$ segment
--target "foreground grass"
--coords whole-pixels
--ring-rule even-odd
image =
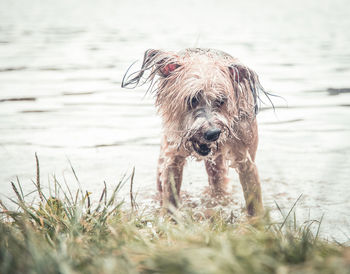
[[[57,181],[53,193],[45,196],[40,189],[40,182],[37,178],[37,195],[41,199],[36,207],[25,201],[20,185],[12,184],[18,199],[12,201],[18,205],[18,210],[10,210],[2,204],[2,216],[0,224],[0,273],[185,273],[350,273],[350,248],[320,239],[310,231],[311,221],[299,227],[286,221],[288,216],[280,223],[270,223],[268,218],[247,222],[238,222],[220,212],[215,213],[209,218],[189,210],[182,210],[181,215],[176,214],[172,217],[155,213],[145,215],[136,209],[123,210],[120,203],[116,202],[115,196],[121,183],[116,188],[109,197],[105,186],[99,201],[95,205],[91,204],[89,193],[64,191]]]

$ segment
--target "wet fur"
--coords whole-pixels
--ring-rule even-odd
[[[191,156],[204,161],[208,175],[210,188],[213,195],[218,196],[224,194],[228,180],[227,175],[229,167],[235,168],[239,175],[245,197],[248,214],[253,216],[263,211],[259,177],[255,162],[255,158],[258,142],[257,122],[255,117],[258,112],[260,99],[260,94],[269,95],[262,87],[256,73],[231,56],[221,51],[210,49],[197,49],[187,49],[178,53],[156,50],[149,50],[145,52],[143,63],[139,71],[132,73],[126,72],[121,87],[133,88],[139,85],[150,83],[149,90],[155,94],[157,108],[163,120],[164,135],[162,140],[158,168],[157,185],[164,206],[170,204],[177,205],[181,187],[183,169],[187,157]],[[209,142],[203,137],[205,132],[214,127],[222,130],[219,139],[214,142]],[[195,150],[200,144],[205,145],[210,151],[209,155],[203,156]],[[191,102],[198,102],[198,106],[193,107]]]

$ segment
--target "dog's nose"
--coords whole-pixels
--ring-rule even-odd
[[[214,142],[215,141],[218,139],[221,133],[221,130],[217,128],[216,128],[208,130],[204,134],[204,138],[208,141]]]

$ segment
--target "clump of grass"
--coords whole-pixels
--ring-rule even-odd
[[[26,201],[19,183],[12,185],[17,198],[11,201],[18,206],[18,210],[10,210],[2,203],[0,227],[0,273],[186,273],[350,273],[350,249],[335,243],[323,240],[311,232],[310,222],[298,227],[295,221],[291,224],[286,220],[291,216],[290,211],[280,223],[273,223],[266,217],[254,220],[238,222],[219,211],[209,218],[205,218],[187,208],[170,216],[157,212],[145,214],[133,206],[130,210],[122,208],[122,202],[116,201],[116,194],[126,179],[121,180],[108,197],[106,184],[99,199],[95,204],[90,199],[90,194],[79,189],[76,193],[72,193],[69,188],[65,190],[55,179],[54,185],[55,193],[43,194],[38,177],[35,183],[39,202],[33,204]],[[131,193],[131,202],[135,204]]]

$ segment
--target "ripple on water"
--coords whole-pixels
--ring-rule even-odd
[[[0,99],[0,102],[11,102],[26,101],[35,101],[38,99],[34,97],[23,97],[21,98],[10,98]]]
[[[350,88],[328,88],[327,90],[328,94],[333,96],[336,95],[347,93],[350,93]]]

